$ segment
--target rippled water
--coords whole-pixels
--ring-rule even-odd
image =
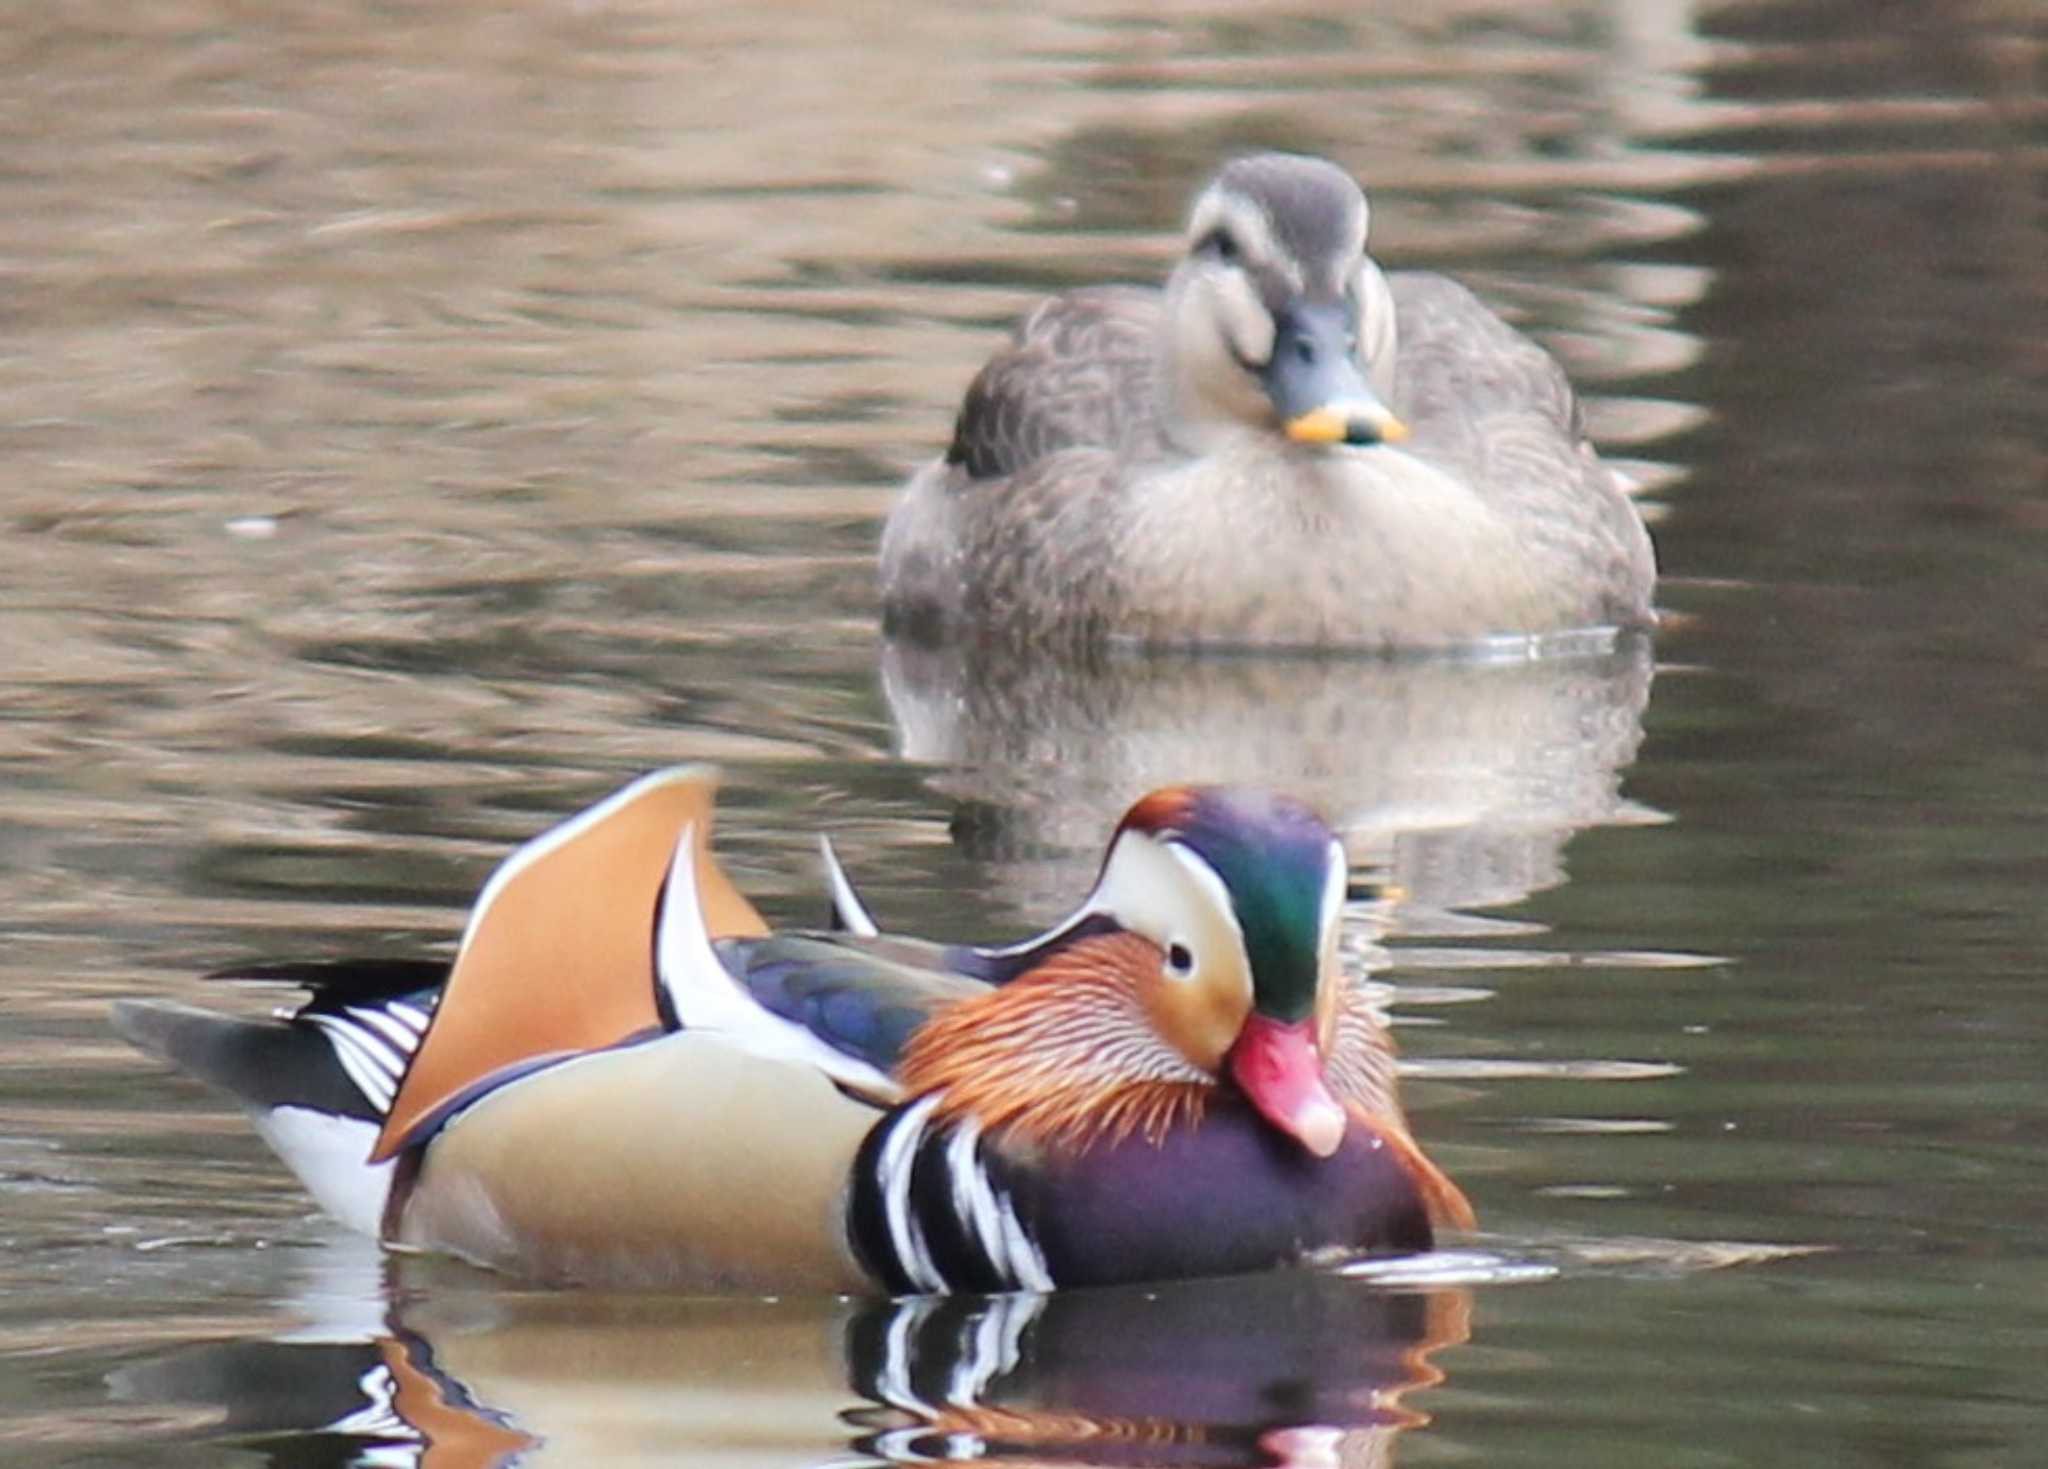
[[[1361,17],[1359,7],[484,5],[249,7],[18,6],[0,20],[0,923],[0,1463],[864,1462],[983,1454],[1088,1463],[2032,1463],[2038,1454],[2048,1174],[2042,917],[2045,702],[2043,33],[2027,0],[1721,5],[1434,0]],[[409,952],[448,941],[475,886],[508,846],[644,769],[692,758],[727,767],[723,849],[776,919],[816,918],[812,834],[829,828],[887,924],[952,935],[1018,931],[1074,898],[1120,805],[1161,780],[1261,777],[1304,791],[1342,822],[1363,883],[1349,937],[1395,998],[1417,1131],[1473,1196],[1486,1232],[1418,1268],[945,1304],[626,1300],[523,1292],[432,1262],[384,1262],[318,1219],[235,1114],[113,1039],[104,1003],[126,993],[215,1001],[191,976],[247,958]],[[1605,444],[1645,482],[1672,614],[1655,646],[1537,663],[1173,662],[968,672],[876,642],[871,549],[895,483],[942,442],[959,389],[1036,290],[1164,272],[1187,194],[1221,155],[1266,143],[1330,153],[1368,181],[1379,257],[1459,273],[1568,361]]]

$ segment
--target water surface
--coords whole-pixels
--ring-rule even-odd
[[[989,1453],[1086,1463],[2031,1463],[2037,1456],[2044,1289],[2043,706],[2043,38],[2030,5],[1567,3],[1437,0],[1373,19],[1343,6],[717,7],[681,3],[260,9],[182,1],[15,9],[0,21],[0,770],[0,1463],[862,1463]],[[649,767],[705,758],[728,771],[721,849],[777,921],[818,917],[812,833],[829,828],[886,923],[954,937],[1016,933],[1073,900],[1120,805],[1165,779],[1263,778],[1301,790],[1341,823],[1360,877],[1347,943],[1394,1005],[1417,1133],[1474,1197],[1485,1231],[1416,1273],[1294,1275],[1067,1298],[899,1304],[622,1300],[519,1291],[456,1267],[382,1260],[321,1220],[228,1107],[128,1051],[105,1027],[106,1000],[130,993],[234,1005],[192,976],[235,961],[445,947],[477,885],[507,847]],[[870,557],[894,484],[942,441],[965,380],[1037,290],[1164,273],[1188,192],[1230,150],[1271,144],[1327,152],[1366,179],[1381,259],[1457,272],[1568,362],[1607,450],[1641,480],[1666,574],[1657,644],[1534,663],[1158,662],[974,676],[877,642]]]

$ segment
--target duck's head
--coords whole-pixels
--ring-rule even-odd
[[[1321,1157],[1333,1153],[1343,1137],[1346,1116],[1324,1081],[1322,1049],[1339,986],[1346,982],[1338,957],[1338,936],[1348,868],[1341,844],[1325,823],[1301,802],[1267,791],[1219,787],[1179,787],[1153,792],[1123,817],[1091,904],[1163,949],[1166,961],[1147,1001],[1157,1027],[1188,1059],[1212,1075],[1227,1076],[1269,1122]]]
[[[904,1077],[911,1090],[955,1086],[955,1102],[990,1126],[1015,1121],[1029,1130],[1077,1137],[1134,1126],[1155,1128],[1217,1088],[1239,1091],[1268,1123],[1320,1158],[1337,1151],[1346,1131],[1346,1114],[1327,1084],[1324,1062],[1344,979],[1336,948],[1348,868],[1341,845],[1323,821],[1299,801],[1260,790],[1178,786],[1154,792],[1132,806],[1112,838],[1094,889],[1074,917],[1035,941],[983,956],[1000,962],[1001,988],[944,1016],[919,1037]]]
[[[1187,251],[1168,283],[1161,349],[1168,431],[1194,451],[1233,431],[1264,431],[1307,445],[1369,445],[1404,440],[1408,430],[1384,403],[1392,378],[1394,315],[1386,281],[1365,250],[1369,207],[1356,182],[1334,163],[1299,155],[1272,153],[1239,158],[1224,167],[1197,198],[1188,221]]]

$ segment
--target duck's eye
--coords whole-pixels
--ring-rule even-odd
[[[1177,941],[1168,946],[1166,958],[1167,972],[1178,978],[1186,978],[1194,972],[1195,960],[1192,950],[1185,944]]]
[[[1207,255],[1226,264],[1236,262],[1240,256],[1240,249],[1234,235],[1227,229],[1219,226],[1206,234],[1196,247],[1196,253]]]

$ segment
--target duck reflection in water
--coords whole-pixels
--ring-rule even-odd
[[[1091,824],[1163,780],[1268,783],[1298,794],[1325,814],[1344,840],[1352,865],[1392,882],[1407,926],[1426,928],[1447,913],[1516,902],[1564,880],[1563,846],[1581,828],[1662,820],[1621,793],[1621,775],[1638,748],[1654,670],[1647,638],[1626,638],[1608,650],[1545,657],[1374,659],[1316,657],[1160,655],[1055,659],[891,640],[882,651],[881,677],[901,756],[930,767],[929,783],[955,803],[954,836],[965,853],[982,864],[988,903],[1033,913],[1088,879],[1093,863]]]
[[[1408,1397],[1443,1380],[1433,1353],[1466,1340],[1470,1300],[1461,1289],[1398,1293],[1308,1270],[1133,1288],[854,1303],[824,1298],[727,1300],[478,1292],[447,1263],[397,1260],[384,1295],[397,1303],[381,1328],[352,1341],[241,1341],[200,1346],[119,1374],[115,1394],[131,1402],[209,1404],[221,1415],[208,1438],[266,1452],[273,1464],[327,1462],[465,1469],[518,1465],[901,1463],[978,1459],[1073,1465],[1391,1464],[1397,1435],[1429,1421]]]

